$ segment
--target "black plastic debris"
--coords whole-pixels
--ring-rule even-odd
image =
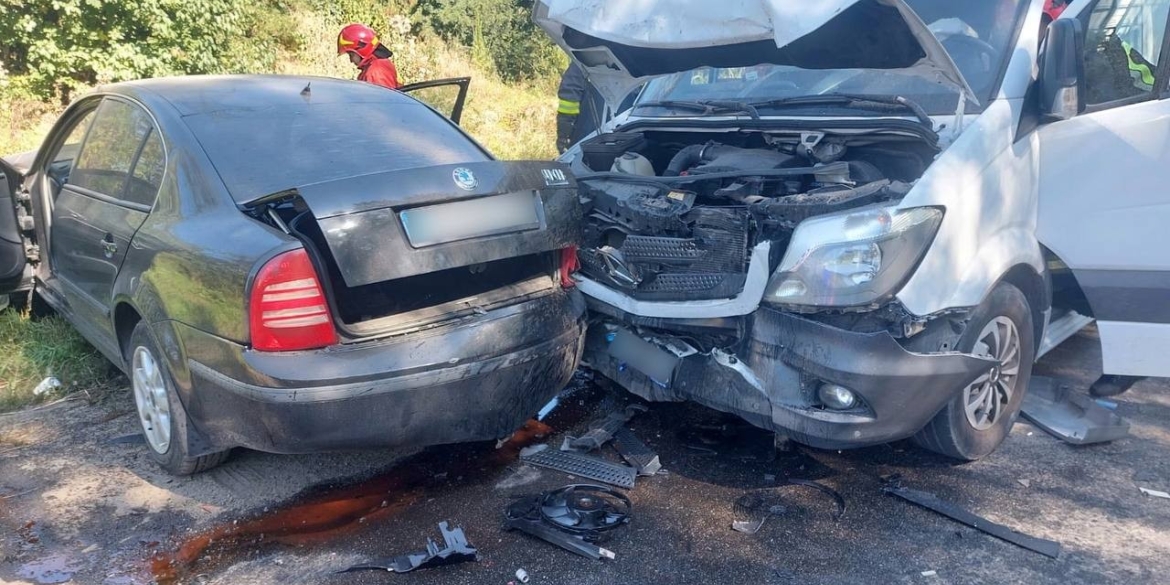
[[[406,554],[375,563],[353,566],[339,572],[344,573],[367,570],[380,570],[398,573],[406,573],[418,568],[428,568],[467,562],[478,561],[478,552],[468,541],[460,526],[449,530],[449,523],[445,521],[438,524],[446,545],[442,549],[432,540],[428,538],[425,551]]]
[[[834,521],[839,521],[846,511],[846,503],[843,497],[839,493],[834,490],[814,481],[792,478],[786,480],[788,484],[808,487],[819,491],[827,495],[833,499],[836,505],[837,510],[834,516]]]
[[[637,471],[639,476],[652,476],[659,472],[662,467],[658,454],[653,451],[642,441],[636,437],[632,431],[623,427],[614,434],[613,446],[620,456]]]
[[[1066,442],[1079,445],[1112,441],[1128,436],[1130,427],[1127,421],[1088,396],[1074,391],[1068,386],[1053,378],[1034,376],[1023,399],[1022,416],[1043,430]]]
[[[1055,559],[1059,557],[1061,547],[1059,543],[1026,535],[971,513],[930,493],[897,486],[888,486],[883,488],[883,492],[893,495],[938,513],[990,535],[1021,547]]]
[[[520,457],[522,461],[529,464],[556,470],[593,480],[625,488],[634,488],[637,471],[631,466],[617,464],[598,458],[567,451],[559,451],[552,449],[546,449]]]
[[[505,510],[505,529],[523,532],[573,553],[596,560],[603,558],[614,559],[616,554],[595,544],[605,539],[607,532],[629,523],[631,517],[632,504],[626,496],[610,488],[593,485],[570,485],[559,489],[518,499]]]
[[[584,453],[598,449],[611,440],[618,431],[622,429],[633,417],[648,410],[645,406],[638,404],[633,404],[625,407],[622,411],[612,412],[601,420],[593,424],[587,432],[578,439],[570,436],[565,438],[561,448],[564,451],[575,451]]]

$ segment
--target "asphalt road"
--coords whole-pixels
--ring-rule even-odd
[[[522,567],[535,583],[1094,583],[1164,583],[1170,573],[1170,501],[1143,496],[1137,486],[1170,489],[1170,382],[1146,381],[1121,398],[1118,412],[1133,423],[1132,437],[1112,444],[1079,448],[1065,445],[1027,423],[1019,423],[1000,451],[982,462],[960,466],[902,443],[856,451],[831,452],[802,449],[792,454],[774,454],[770,437],[706,409],[684,405],[656,405],[629,426],[660,453],[667,475],[641,479],[630,493],[635,519],[604,545],[618,554],[614,561],[590,561],[500,528],[502,510],[513,498],[578,481],[557,471],[535,471],[488,448],[433,449],[388,471],[375,491],[356,488],[358,493],[385,491],[386,507],[327,536],[287,537],[286,544],[264,544],[252,538],[207,551],[193,569],[217,583],[270,582],[293,583],[508,583]],[[405,576],[380,573],[332,574],[350,564],[419,550],[427,537],[438,538],[437,523],[446,519],[461,525],[481,554],[481,562],[420,571]],[[991,537],[881,492],[893,475],[904,485],[934,493],[971,511],[1030,535],[1060,541],[1064,551],[1056,561]],[[1088,331],[1047,357],[1037,370],[1086,388],[1100,370],[1095,335]],[[744,494],[758,494],[785,509],[751,536],[730,530],[732,521],[745,518],[733,504]],[[596,392],[566,399],[566,411],[552,425],[579,427],[600,408]],[[848,504],[844,516],[835,521],[833,500],[811,489],[781,485],[790,477],[817,481],[838,491]],[[327,493],[304,503],[333,501]]]
[[[515,497],[582,481],[558,472],[530,468],[514,459],[520,446],[547,441],[559,445],[559,434],[577,431],[616,399],[585,382],[542,426],[533,425],[513,444],[440,447],[380,465],[377,458],[359,458],[348,464],[333,457],[289,459],[250,453],[235,457],[219,474],[240,475],[248,469],[301,469],[316,485],[280,504],[261,507],[246,497],[218,503],[224,509],[203,519],[197,516],[205,498],[200,477],[177,484],[150,478],[159,492],[181,492],[188,504],[180,509],[168,506],[104,523],[90,518],[77,537],[56,539],[79,550],[89,541],[103,542],[123,568],[113,577],[102,578],[101,560],[73,576],[73,582],[119,585],[148,581],[192,583],[461,584],[508,583],[522,567],[535,583],[578,584],[641,583],[1127,583],[1165,583],[1170,572],[1170,501],[1141,495],[1138,486],[1170,491],[1170,382],[1146,380],[1118,399],[1118,412],[1133,424],[1131,436],[1115,443],[1081,448],[1069,446],[1022,421],[1000,450],[984,461],[960,466],[904,443],[846,452],[807,450],[776,454],[770,436],[717,413],[691,405],[657,404],[630,424],[633,431],[659,453],[667,474],[640,479],[630,495],[634,519],[603,545],[616,553],[616,560],[593,562],[501,528],[503,510]],[[1060,541],[1064,550],[1055,561],[997,539],[881,492],[893,477],[904,486],[934,493],[966,509],[1030,535]],[[437,524],[445,519],[462,526],[481,561],[396,575],[377,572],[336,574],[351,565],[422,549],[427,538],[439,539]],[[1100,370],[1096,338],[1089,330],[1051,353],[1036,370],[1086,389]],[[741,496],[757,496],[778,510],[755,535],[731,531],[732,521],[752,519],[734,505]],[[21,552],[0,560],[0,583],[47,552],[25,542]],[[841,493],[848,507],[839,520],[831,498],[815,490],[785,484],[787,478],[814,480]],[[0,519],[16,527],[19,510],[0,508]],[[294,476],[281,473],[281,494],[298,484]]]

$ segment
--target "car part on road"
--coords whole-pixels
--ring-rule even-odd
[[[521,584],[530,582],[530,577],[525,569],[521,568],[516,571],[515,575],[517,579]]]
[[[600,533],[612,530],[629,522],[632,505],[628,497],[613,489],[594,485],[571,485],[544,493],[540,499],[540,511],[542,519],[560,529],[575,534],[585,535],[587,539]]]
[[[733,506],[737,517],[760,516],[755,520],[744,521],[736,520],[732,521],[732,530],[746,534],[756,534],[769,517],[782,515],[788,509],[782,504],[776,503],[778,499],[766,497],[760,492],[741,495],[735,502]]]
[[[439,522],[439,529],[443,536],[445,545],[442,549],[428,537],[425,551],[410,553],[376,563],[353,566],[339,572],[344,573],[366,570],[383,570],[398,573],[405,573],[420,568],[428,568],[465,562],[478,561],[478,552],[468,541],[462,529],[458,526],[450,530],[448,521]]]
[[[598,449],[613,438],[615,433],[631,420],[636,415],[647,411],[647,407],[639,404],[628,405],[624,410],[610,413],[603,419],[591,426],[585,434],[578,438],[566,436],[560,450],[567,451],[587,452]]]
[[[1055,379],[1046,377],[1034,377],[1024,398],[1022,413],[1024,417],[1043,430],[1066,442],[1079,445],[1112,441],[1128,436],[1130,425],[1126,420],[1091,398],[1075,392],[1068,386]]]
[[[596,560],[617,558],[615,553],[590,542],[601,539],[608,530],[627,523],[630,519],[630,503],[625,497],[607,488],[596,486],[578,486],[572,485],[538,495],[519,498],[505,509],[505,529],[521,531],[575,554]],[[593,494],[605,493],[620,501],[615,505],[607,499],[606,507],[613,506],[611,510],[603,516],[590,509],[586,515],[591,526],[602,527],[585,530],[579,525],[573,526],[574,532],[567,532],[568,526],[564,519],[574,517],[562,510],[553,509],[556,520],[551,520],[544,510],[544,503],[547,499],[555,505],[567,490],[577,493],[577,488],[591,488]]]
[[[614,435],[614,448],[622,458],[636,470],[639,476],[652,476],[659,472],[662,467],[659,456],[627,428],[622,427]]]
[[[1166,492],[1157,490],[1153,490],[1146,488],[1139,488],[1139,489],[1143,495],[1160,498],[1166,499],[1170,499],[1170,493]]]
[[[627,488],[634,487],[637,470],[630,466],[611,463],[599,458],[578,454],[573,452],[550,449],[539,451],[520,458],[526,463],[537,466],[552,469],[617,486]]]
[[[1021,547],[1054,559],[1059,557],[1061,545],[1059,543],[1022,534],[1002,525],[994,523],[945,501],[930,493],[897,486],[882,487],[884,493],[894,495],[910,502],[929,509],[973,528]]]
[[[839,521],[846,511],[846,503],[843,497],[839,493],[834,490],[814,481],[794,478],[790,478],[786,480],[788,484],[808,487],[819,491],[833,498],[837,508],[837,512],[834,516],[834,521]]]
[[[1142,377],[1110,375],[1103,375],[1092,384],[1089,390],[1090,395],[1094,397],[1110,397],[1117,396],[1126,392],[1135,384],[1143,379]]]

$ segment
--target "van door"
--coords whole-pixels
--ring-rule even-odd
[[[18,198],[23,177],[13,166],[0,159],[0,295],[11,293],[22,287],[25,277],[26,256],[23,239],[17,217]]]
[[[1073,118],[1048,124],[1039,130],[1040,174],[1039,240],[1071,268],[1098,321],[1105,374],[1132,376],[1170,376],[1170,280],[1170,192],[1166,169],[1170,169],[1170,100],[1167,91],[1167,27],[1170,20],[1170,0],[1100,0],[1082,5],[1078,14],[1067,11],[1061,18],[1079,18],[1085,32],[1085,112]]]

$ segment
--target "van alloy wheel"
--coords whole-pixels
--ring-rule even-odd
[[[968,423],[976,430],[983,431],[991,428],[1006,411],[1014,393],[1020,369],[1020,338],[1015,324],[1008,317],[1000,316],[989,322],[980,333],[973,354],[992,358],[998,362],[966,388],[964,395],[965,412]]]
[[[171,411],[162,371],[157,360],[146,347],[139,346],[134,351],[132,363],[132,385],[139,416],[147,442],[155,452],[162,454],[168,451],[171,439]]]

